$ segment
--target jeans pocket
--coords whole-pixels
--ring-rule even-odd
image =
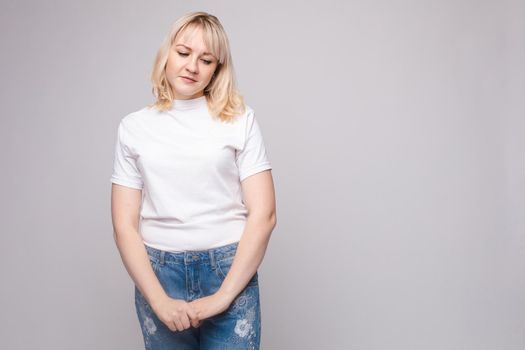
[[[153,256],[148,254],[148,259],[152,268],[155,273],[156,274],[158,270],[159,261],[154,257]]]
[[[216,266],[217,264],[216,269],[218,275],[222,282],[225,279],[233,263],[234,257],[235,256],[230,256],[228,257],[227,257],[217,261]],[[258,273],[257,270],[247,284],[247,286],[254,286],[258,285]]]

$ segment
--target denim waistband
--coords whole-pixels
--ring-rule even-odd
[[[161,250],[145,245],[147,253],[151,259],[158,262],[162,265],[167,262],[186,264],[208,261],[214,264],[215,262],[235,255],[237,247],[239,242],[236,242],[222,246],[205,250],[177,252],[172,252]]]

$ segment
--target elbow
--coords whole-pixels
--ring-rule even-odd
[[[128,237],[132,234],[137,232],[137,231],[132,225],[122,226],[124,225],[120,225],[113,228],[113,236],[114,240],[117,245],[124,239]]]
[[[118,230],[113,230],[113,238],[116,245],[118,246],[120,237],[117,231]]]
[[[263,220],[271,232],[275,227],[277,222],[276,213],[274,212],[272,212],[264,216],[262,220]]]
[[[277,223],[277,220],[275,211],[273,211],[270,215],[270,219],[269,219],[272,230],[274,229]]]
[[[277,219],[276,218],[276,214],[274,211],[270,212],[256,211],[252,211],[254,212],[249,213],[248,218],[251,220],[255,221],[260,225],[267,227],[271,230],[276,226]]]

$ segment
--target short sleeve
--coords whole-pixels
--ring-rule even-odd
[[[272,168],[268,158],[260,128],[252,110],[250,110],[246,116],[245,140],[243,149],[236,152],[236,163],[239,170],[239,177],[241,182],[246,178],[259,172]]]
[[[137,189],[143,189],[143,182],[142,177],[136,165],[136,157],[131,152],[129,147],[126,143],[126,132],[122,121],[121,121],[118,128],[117,139],[115,149],[113,171],[110,182]]]

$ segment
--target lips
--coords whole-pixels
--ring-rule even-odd
[[[192,78],[186,76],[182,76],[180,77],[187,81],[196,82],[196,80]]]

